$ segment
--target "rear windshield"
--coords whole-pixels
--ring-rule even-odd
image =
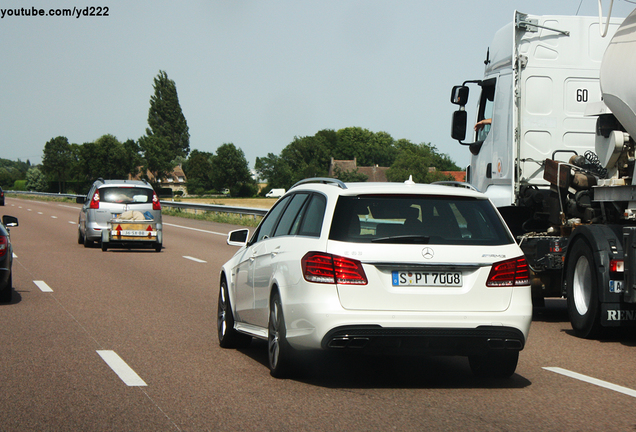
[[[360,243],[480,245],[497,245],[510,244],[515,241],[509,234],[491,203],[485,199],[439,196],[406,195],[402,196],[388,195],[365,195],[361,196],[341,196],[336,206],[329,239],[341,241]]]
[[[151,203],[153,198],[153,190],[147,188],[127,187],[104,187],[99,189],[100,201],[108,203],[135,204]]]

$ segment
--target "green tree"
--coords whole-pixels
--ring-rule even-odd
[[[107,134],[90,143],[86,143],[79,147],[79,171],[82,179],[92,181],[97,178],[114,179],[127,179],[128,175],[136,171],[136,164],[138,161],[131,149],[120,142],[113,135]]]
[[[331,154],[336,159],[351,160],[356,158],[358,166],[390,166],[395,159],[397,153],[394,144],[394,139],[387,132],[379,132],[375,133],[363,128],[357,127],[348,127],[337,131],[337,146]]]
[[[146,129],[146,136],[165,139],[167,148],[165,157],[172,160],[179,156],[187,157],[190,151],[189,142],[190,135],[188,126],[179,103],[175,81],[168,78],[166,71],[160,71],[154,81],[154,95],[151,96],[148,118],[148,122],[149,128]]]
[[[65,183],[70,177],[73,168],[77,161],[71,145],[66,137],[59,136],[52,139],[45,144],[42,161],[42,170],[47,176],[49,181],[58,182],[58,192],[65,192]]]
[[[398,156],[386,174],[389,181],[401,182],[406,180],[411,176],[416,183],[429,183],[441,180],[453,180],[452,176],[444,174],[439,171],[456,171],[460,170],[448,156],[438,154],[435,147],[430,144],[424,143],[417,145],[404,141],[400,142]],[[428,169],[432,167],[436,169],[433,171]]]
[[[235,147],[233,143],[226,143],[217,148],[215,156],[212,161],[213,175],[213,184],[217,190],[221,190],[225,188],[229,188],[231,192],[232,196],[253,196],[256,192],[256,185],[254,180],[251,175],[243,150]]]
[[[200,195],[214,188],[213,175],[213,164],[214,154],[207,152],[203,152],[195,149],[190,152],[188,160],[183,165],[184,172],[187,177],[187,185],[188,193]]]
[[[272,153],[268,153],[267,157],[259,158],[257,156],[254,168],[260,177],[258,178],[267,180],[267,187],[262,190],[263,195],[273,188],[283,188],[288,189],[293,183],[291,168],[287,162],[283,157],[276,155]]]
[[[340,169],[337,165],[334,169],[334,177],[344,182],[365,182],[368,180],[368,176],[364,173],[360,173],[357,169],[353,171],[344,171]]]
[[[42,171],[36,167],[32,167],[27,171],[26,176],[26,190],[33,191],[44,192],[48,191],[48,183],[46,177]]]

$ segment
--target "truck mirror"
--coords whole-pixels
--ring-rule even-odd
[[[467,104],[469,93],[469,88],[463,85],[461,86],[455,86],[452,88],[451,99],[451,103],[462,106],[464,106]]]
[[[467,121],[467,112],[464,110],[458,110],[453,113],[452,124],[451,137],[456,140],[460,141],[464,141],[466,137]]]

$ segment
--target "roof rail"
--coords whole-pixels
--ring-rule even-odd
[[[477,192],[481,192],[479,190],[469,183],[456,181],[437,181],[430,184],[434,184],[441,185],[456,187],[460,187],[472,190]]]
[[[303,184],[312,183],[317,183],[328,184],[340,187],[342,189],[347,189],[345,183],[338,179],[332,178],[317,177],[313,178],[309,178],[299,181],[293,185],[290,189],[292,189]]]

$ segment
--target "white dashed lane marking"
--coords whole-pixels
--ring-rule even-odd
[[[131,386],[147,386],[143,379],[115,352],[111,350],[97,350],[97,352],[101,357],[126,385]]]
[[[183,256],[183,258],[191,260],[197,262],[202,263],[206,263],[208,262],[197,258],[196,258],[188,256]]]
[[[635,390],[605,381],[581,374],[564,369],[556,367],[544,367],[543,369],[566,376],[601,387],[621,393],[632,397],[636,397],[636,390]]]
[[[36,286],[43,292],[53,292],[53,291],[44,281],[36,280],[38,281],[33,281]]]

